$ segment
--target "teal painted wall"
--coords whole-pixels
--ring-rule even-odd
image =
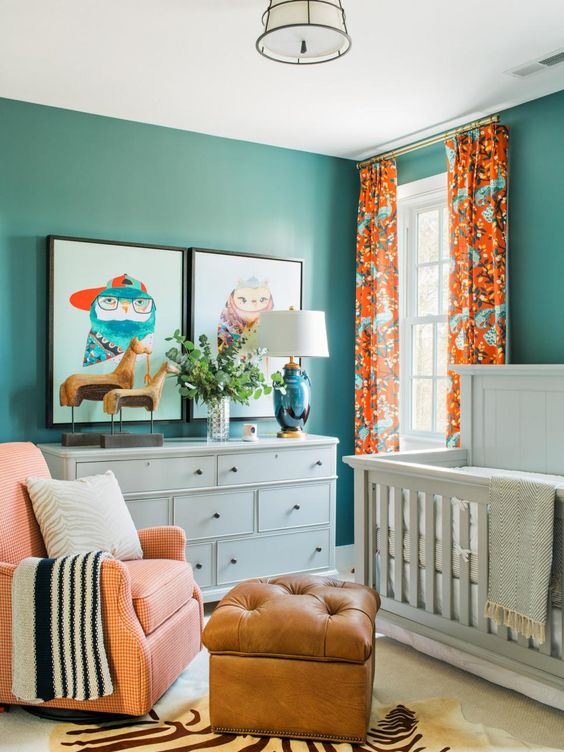
[[[515,363],[564,363],[564,91],[501,112],[501,122],[510,127],[509,220],[508,245],[509,320],[509,360]],[[437,174],[446,170],[443,144],[437,144],[398,158],[398,182],[403,183]]]
[[[358,178],[353,162],[344,160],[0,99],[0,441],[21,440],[54,441],[60,432],[45,429],[46,281],[45,236],[50,233],[140,242],[229,249],[303,258],[305,262],[305,306],[327,310],[331,358],[309,363],[315,389],[310,431],[339,436],[341,456],[353,452],[354,264],[354,248]],[[564,91],[502,112],[502,121],[511,127],[509,255],[511,358],[513,362],[564,362],[564,316],[561,303],[564,272]],[[398,177],[400,184],[445,171],[444,150],[441,143],[399,158]],[[338,544],[352,543],[352,479],[349,469],[340,464],[338,492]],[[202,425],[164,426],[167,435],[202,435]],[[267,422],[263,430],[274,430],[274,424]]]
[[[439,143],[414,151],[399,157],[397,161],[398,179],[398,184],[403,184],[435,175],[445,171],[446,167],[445,149],[443,143]]]
[[[46,237],[49,233],[126,241],[239,250],[305,259],[304,306],[327,311],[331,358],[309,361],[315,396],[309,431],[340,437],[340,455],[353,453],[354,257],[358,178],[353,162],[322,156],[0,99],[0,440],[57,441],[60,432],[46,430]],[[352,543],[352,481],[349,469],[339,463],[337,539],[339,544]],[[167,435],[202,435],[202,424],[164,426]],[[275,424],[268,421],[263,430],[274,430]]]

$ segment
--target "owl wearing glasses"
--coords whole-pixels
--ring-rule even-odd
[[[145,344],[151,345],[155,328],[156,314],[156,306],[154,300],[143,283],[127,274],[123,274],[108,281],[107,286],[81,290],[70,296],[70,303],[76,308],[89,311],[91,327],[87,337],[83,361],[83,368],[122,356],[132,338],[136,337]]]

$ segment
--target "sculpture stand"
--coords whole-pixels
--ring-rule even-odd
[[[99,446],[107,448],[161,447],[164,443],[164,434],[154,432],[153,412],[158,408],[166,376],[170,374],[178,374],[178,369],[167,361],[163,362],[153,377],[150,376],[148,361],[144,387],[133,389],[135,360],[138,354],[143,353],[149,354],[150,350],[143,347],[137,338],[133,338],[127,350],[119,364],[111,374],[74,374],[67,378],[60,388],[60,404],[72,407],[72,433],[62,434],[62,446]],[[111,433],[75,434],[74,405],[80,405],[84,399],[94,401],[103,401],[103,411],[111,416]],[[150,412],[150,433],[123,433],[122,406],[144,408]],[[114,418],[119,410],[120,416],[120,431],[116,434],[114,426]]]
[[[61,442],[62,446],[69,447],[77,446],[81,447],[90,446],[101,446],[101,433],[97,432],[84,432],[86,433],[75,432],[74,406],[71,406],[71,424],[72,428],[71,432],[63,432],[61,435]]]
[[[114,414],[111,415],[111,433],[104,433],[100,434],[100,446],[103,448],[127,448],[150,447],[161,447],[164,443],[164,433],[153,433],[153,411],[151,411],[150,426],[150,433],[126,433],[122,432],[123,423],[122,418],[122,411],[120,408],[120,429],[118,433],[115,433],[114,424]]]
[[[103,432],[100,436],[100,446],[103,448],[127,448],[150,447],[162,447],[164,443],[164,434],[160,433],[147,434],[125,433],[109,434]]]

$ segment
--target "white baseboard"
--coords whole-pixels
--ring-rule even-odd
[[[339,546],[336,547],[336,566],[341,576],[349,578],[353,577],[354,561],[354,544],[349,545]]]

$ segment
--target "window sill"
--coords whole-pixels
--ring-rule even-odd
[[[431,437],[427,437],[416,435],[400,434],[400,451],[407,451],[425,449],[444,448],[446,445],[446,438]]]

